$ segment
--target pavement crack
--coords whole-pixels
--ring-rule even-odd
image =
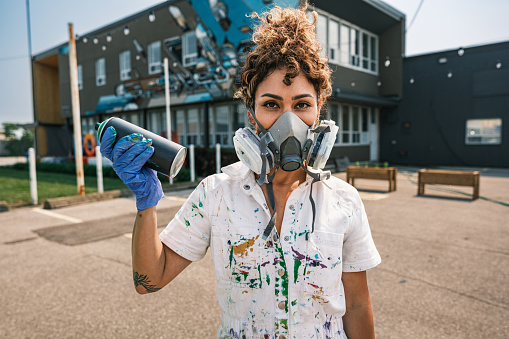
[[[405,278],[407,280],[411,280],[439,289],[444,290],[469,299],[484,303],[488,305],[503,309],[509,311],[509,306],[503,305],[486,300],[472,295],[467,293],[461,292],[445,286],[438,285],[428,281],[418,278],[405,275],[398,272],[386,269],[380,267],[376,269],[381,271]]]
[[[12,241],[8,241],[3,243],[5,245],[11,245],[19,243],[26,242],[34,240],[35,240],[39,237],[28,237],[30,238],[17,239]]]

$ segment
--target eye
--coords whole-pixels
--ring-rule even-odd
[[[270,109],[279,108],[278,104],[274,101],[268,101],[261,105],[264,107]]]
[[[295,105],[296,110],[297,109],[306,109],[312,107],[310,106],[312,105],[307,102],[300,102]]]

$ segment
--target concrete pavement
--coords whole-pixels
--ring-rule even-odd
[[[3,287],[0,293],[0,338],[214,338],[221,318],[215,297],[215,277],[210,255],[189,267],[167,287],[154,294],[142,296],[136,294],[133,287],[130,260],[130,233],[132,229],[135,201],[130,198],[119,198],[113,200],[94,202],[52,210],[26,207],[0,213],[0,282]],[[387,182],[357,179],[356,183],[366,208],[374,239],[382,258],[382,265],[368,272],[377,338],[509,338],[509,170],[481,169],[481,199],[470,201],[472,189],[466,187],[426,186],[426,196],[417,196],[416,168],[399,167],[397,192],[387,193]],[[188,190],[168,193],[158,206],[160,227],[164,226],[189,193]],[[338,173],[338,177],[345,179],[345,173]]]

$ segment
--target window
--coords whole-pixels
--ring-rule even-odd
[[[340,129],[341,127],[341,125],[339,119],[339,107],[335,104],[331,104],[329,109],[328,109],[330,116],[330,120],[333,120]],[[340,142],[340,138],[341,132],[338,131],[334,144],[338,144]]]
[[[234,107],[234,111],[232,128],[232,132],[234,133],[240,128],[246,127],[245,126],[245,124],[246,110],[244,105],[235,105]]]
[[[182,145],[187,145],[186,140],[186,134],[187,132],[185,120],[185,111],[182,109],[180,109],[176,111],[176,129],[178,134],[179,142]]]
[[[166,129],[165,120],[165,113],[159,112],[150,112],[148,118],[148,129],[154,133],[161,136],[161,132]]]
[[[501,144],[502,119],[498,118],[493,119],[471,119],[466,121],[466,137],[465,141],[467,145],[490,145]]]
[[[316,31],[317,37],[319,42],[323,48],[323,50],[324,54],[327,53],[327,20],[328,20],[326,16],[319,14],[316,26]]]
[[[349,39],[349,64],[353,66],[359,66],[359,32],[357,29],[351,28],[349,30],[350,34]]]
[[[368,134],[369,130],[369,118],[370,112],[369,108],[365,107],[364,106],[361,110],[361,136],[360,143],[365,144],[369,142]]]
[[[96,86],[104,86],[106,83],[106,76],[105,63],[105,59],[103,58],[99,58],[101,59],[96,60],[95,66],[96,78]]]
[[[350,121],[350,107],[348,106],[343,106],[341,114],[342,116],[341,132],[342,136],[341,143],[346,143],[346,144],[350,143],[350,128],[351,130]]]
[[[119,56],[120,76],[120,80],[122,81],[131,79],[131,64],[130,51],[128,50],[120,53]]]
[[[216,106],[215,111],[215,124],[216,138],[215,143],[219,143],[223,145],[229,145],[229,130],[228,126],[229,120],[228,118],[229,114],[229,105],[222,105],[220,106]]]
[[[154,74],[161,73],[161,43],[159,40],[148,45],[148,70],[149,74]]]
[[[330,62],[353,68],[375,73],[378,73],[378,37],[360,28],[355,27],[343,20],[335,18],[328,14],[320,13],[317,20],[316,29],[317,37],[328,57]]]
[[[197,145],[199,144],[199,123],[200,119],[199,114],[199,109],[197,108],[187,109],[187,144],[190,145],[190,144]]]
[[[330,20],[329,23],[328,47],[329,51],[329,57],[330,61],[335,62],[339,62],[340,60],[340,52],[339,54],[340,49],[339,28],[339,22],[338,22],[334,20]]]
[[[369,144],[370,121],[372,117],[371,108],[367,107],[352,106],[348,105],[342,105],[340,114],[337,112],[338,107],[334,105],[331,105],[331,118],[337,122],[340,119],[338,136],[336,140],[336,145],[365,145]]]
[[[195,65],[197,61],[198,55],[198,49],[196,35],[195,30],[188,32],[183,35],[183,48],[184,52],[183,59],[183,66],[185,67]]]
[[[78,86],[79,90],[83,90],[83,78],[82,65],[78,65],[77,67],[78,77]]]

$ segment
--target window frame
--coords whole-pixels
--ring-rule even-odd
[[[149,75],[156,74],[158,74],[162,72],[161,51],[161,45],[162,47],[161,41],[158,40],[153,42],[148,45],[148,71]]]
[[[105,86],[106,84],[106,62],[104,57],[97,59],[95,62],[96,85],[98,87]]]
[[[321,41],[323,49],[328,57],[330,63],[375,75],[379,75],[379,37],[375,34],[331,14],[317,9],[315,9],[319,16],[325,17],[327,20],[325,26],[325,46]],[[331,56],[330,25],[331,20],[339,24],[338,35],[338,46],[337,53],[334,52],[335,55]],[[364,37],[368,40],[367,48],[367,57],[364,56]],[[322,35],[317,24],[317,36]],[[367,67],[363,68],[365,60],[367,63]],[[346,30],[348,32],[345,37]]]
[[[337,137],[333,146],[366,146],[371,144],[371,123],[374,112],[374,107],[358,105],[354,105],[335,103],[331,105],[331,112],[330,119],[334,120],[339,128]],[[332,116],[332,112],[333,110],[336,117]],[[348,126],[345,129],[345,121]],[[357,129],[354,128],[356,124]]]
[[[130,80],[131,78],[131,54],[130,50],[126,50],[119,53],[119,67],[120,79],[121,81]]]
[[[502,145],[502,132],[503,118],[480,118],[482,119],[476,118],[478,119],[466,119],[465,124],[465,145],[469,146],[472,145],[490,146],[497,145]],[[474,128],[472,127],[469,128],[469,122],[478,121],[495,121],[493,122],[499,121],[498,127],[494,127],[494,129],[499,129],[498,133],[492,133],[492,134],[484,132],[483,129],[488,129],[484,126],[481,126],[479,134],[471,133]],[[486,138],[498,138],[499,141],[491,142]],[[478,141],[469,141],[475,137],[481,139]]]
[[[78,81],[78,88],[80,91],[83,90],[83,67],[80,63],[78,66],[77,64]]]

